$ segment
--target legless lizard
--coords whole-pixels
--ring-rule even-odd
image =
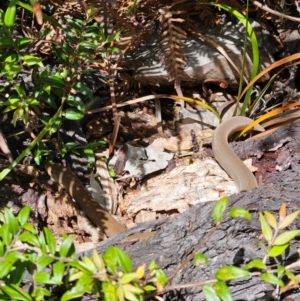
[[[245,117],[240,116],[236,116],[228,119],[221,123],[216,129],[213,136],[212,143],[212,148],[215,156],[218,162],[234,181],[239,191],[246,190],[251,190],[258,186],[257,182],[253,174],[232,150],[228,143],[228,137],[235,132],[243,129],[253,121],[252,119]],[[258,125],[253,128],[258,131],[264,131],[264,127]]]

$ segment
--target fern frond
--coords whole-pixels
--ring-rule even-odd
[[[161,49],[162,55],[161,61],[165,66],[169,76],[169,81],[174,81],[177,92],[180,90],[180,81],[189,78],[184,71],[184,67],[186,66],[187,60],[186,56],[184,54],[183,50],[185,46],[186,32],[181,28],[174,23],[184,23],[184,19],[180,18],[176,18],[173,16],[179,14],[182,12],[174,11],[170,11],[166,6],[164,9],[160,9],[159,28],[160,33],[159,44]]]

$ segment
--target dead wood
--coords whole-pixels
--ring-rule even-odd
[[[227,264],[233,264],[241,267],[254,258],[263,258],[264,254],[258,246],[257,241],[261,234],[260,224],[258,220],[258,213],[267,210],[276,215],[281,204],[286,202],[289,213],[298,209],[300,205],[299,191],[300,187],[299,179],[300,175],[298,132],[300,128],[300,123],[294,123],[289,126],[283,128],[266,137],[261,138],[255,142],[240,142],[234,145],[236,149],[240,148],[249,153],[257,153],[259,149],[265,151],[277,144],[285,137],[292,137],[285,147],[289,147],[290,153],[290,168],[286,171],[269,174],[262,186],[250,192],[242,192],[237,195],[230,197],[230,208],[239,206],[248,209],[254,217],[251,222],[245,220],[225,218],[219,229],[213,230],[215,226],[211,214],[214,203],[199,204],[174,218],[168,219],[154,237],[126,248],[134,262],[136,267],[144,263],[148,263],[153,259],[166,272],[169,278],[176,271],[175,275],[170,285],[180,285],[212,279],[217,269]],[[258,277],[253,277],[230,282],[230,287],[234,300],[272,300],[272,294],[274,290],[274,286],[265,283]],[[164,295],[165,300],[206,300],[197,284],[194,288],[178,289],[171,290]],[[191,261],[184,265],[179,271],[175,269],[195,250],[204,253],[209,260],[208,264],[200,267],[195,267]],[[296,239],[278,262],[285,266],[300,259],[297,250],[300,241]],[[292,290],[285,293],[280,300],[299,300],[299,290]],[[97,247],[98,252],[103,252],[109,243],[109,240],[101,244]],[[293,228],[300,228],[300,223],[299,219],[294,223]],[[112,239],[116,244],[117,237]],[[276,263],[272,261],[270,265]]]

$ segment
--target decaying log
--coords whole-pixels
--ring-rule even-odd
[[[252,221],[241,219],[233,219],[226,217],[218,229],[214,230],[215,224],[211,216],[214,203],[199,204],[174,218],[168,219],[154,237],[130,246],[126,244],[126,249],[129,253],[136,267],[144,263],[148,264],[153,259],[165,271],[168,276],[175,275],[170,284],[172,286],[199,282],[212,279],[217,269],[227,264],[241,266],[256,258],[263,258],[264,254],[256,242],[261,236],[261,229],[258,217],[258,213],[266,210],[277,215],[281,203],[286,203],[289,213],[299,209],[300,205],[300,184],[298,180],[300,176],[299,151],[299,122],[283,128],[269,136],[261,138],[255,145],[259,149],[268,150],[270,146],[279,142],[278,137],[291,137],[289,144],[291,159],[290,169],[285,171],[272,173],[266,178],[265,183],[253,191],[240,193],[231,197],[229,207],[244,207],[252,213]],[[230,282],[229,284],[234,300],[273,300],[271,294],[275,291],[275,287],[262,281],[259,277],[248,278]],[[169,291],[163,295],[165,300],[206,300],[198,284],[192,288],[174,289]],[[300,259],[297,249],[300,241],[296,239],[278,262],[285,266]],[[180,264],[195,250],[204,253],[209,260],[208,264],[196,268],[191,260],[179,269]],[[288,291],[282,295],[280,300],[290,301],[299,300],[300,296],[298,289]],[[103,252],[111,240],[115,244],[119,237],[114,237],[97,247],[98,252]],[[291,228],[300,228],[300,221],[298,217]],[[239,145],[246,144],[242,141]],[[276,264],[273,260],[270,264]],[[299,267],[295,272],[299,272]]]

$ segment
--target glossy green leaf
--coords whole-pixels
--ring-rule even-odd
[[[263,235],[267,242],[270,242],[272,239],[273,234],[272,230],[270,226],[267,222],[263,214],[261,213],[259,213],[259,217],[261,225],[261,227]]]
[[[266,269],[266,266],[264,262],[260,259],[253,259],[255,260],[251,260],[246,266],[242,267],[247,270],[254,269]]]
[[[261,279],[267,282],[275,285],[279,285],[280,287],[284,287],[284,285],[283,281],[278,278],[278,277],[271,273],[264,273],[261,275]]]
[[[222,218],[227,207],[227,206],[229,199],[228,197],[223,197],[217,201],[214,207],[212,212],[212,216],[215,222],[220,222]]]
[[[15,235],[18,231],[19,225],[18,218],[14,216],[14,215],[10,209],[6,207],[4,209],[4,214],[5,222],[8,227],[8,229],[12,235]]]
[[[156,278],[158,282],[162,285],[165,285],[168,281],[168,279],[166,275],[163,271],[164,270],[158,269],[157,268],[156,274]]]
[[[202,286],[203,292],[207,301],[221,301],[219,297],[217,295],[213,287],[206,285],[204,285]]]
[[[215,283],[214,283],[213,287],[215,291],[219,298],[223,301],[233,301],[233,299],[231,295],[231,293],[228,287],[224,282],[220,281],[219,281]]]
[[[96,269],[96,266],[95,265],[89,257],[84,256],[83,261],[88,270],[92,273],[94,273]]]
[[[43,232],[40,232],[39,236],[38,237],[40,244],[42,253],[45,254],[49,253],[48,252],[46,245],[46,242],[45,237]]]
[[[36,247],[40,248],[40,244],[39,240],[37,236],[31,233],[27,232],[24,232],[19,235],[19,238],[22,242],[30,244]]]
[[[28,219],[30,214],[30,210],[31,210],[29,206],[23,206],[25,207],[21,208],[20,212],[18,214],[18,219],[21,226],[24,226]]]
[[[44,268],[51,264],[54,260],[52,257],[46,255],[42,255],[41,257],[40,255],[37,261],[38,271],[40,271]]]
[[[247,271],[243,269],[233,266],[230,265],[226,265],[218,270],[215,274],[215,278],[221,281],[227,281],[239,278],[246,277],[250,275],[250,272]]]
[[[14,265],[19,259],[19,254],[16,252],[9,252],[9,253],[5,255],[4,259],[0,262],[0,279],[2,279],[9,274],[9,272],[13,269]]]
[[[284,275],[286,270],[285,269],[282,265],[278,265],[277,268],[277,276],[280,278]]]
[[[251,213],[247,210],[243,208],[239,207],[234,207],[236,208],[232,208],[229,212],[230,217],[235,218],[243,218],[249,220],[253,219],[252,218],[252,217]]]
[[[43,67],[42,59],[36,56],[32,55],[24,55],[23,58],[24,62],[27,66],[31,66],[36,65],[40,67]]]
[[[135,273],[130,273],[123,275],[121,278],[121,283],[124,284],[130,283],[132,281],[136,279],[137,279],[137,274]]]
[[[50,281],[50,274],[49,272],[41,271],[42,272],[37,272],[34,276],[33,278],[35,282],[43,284],[48,284]]]
[[[67,56],[61,47],[56,46],[58,45],[54,45],[52,46],[54,51],[61,63],[65,64],[65,65],[69,66],[69,60]]]
[[[5,292],[12,300],[18,300],[29,301],[33,300],[30,295],[26,292],[20,287],[13,284],[7,284],[3,286],[1,286],[1,290]]]
[[[33,234],[37,234],[37,232],[35,228],[31,223],[27,222],[25,222],[25,223],[22,227],[23,229]]]
[[[73,238],[71,236],[67,236],[69,237],[66,237],[60,246],[59,253],[61,257],[69,257],[74,254],[74,249]]]
[[[125,299],[131,301],[140,301],[138,297],[136,296],[131,292],[124,289],[123,291],[124,293]]]
[[[63,262],[59,261],[58,261],[53,264],[53,276],[52,280],[56,283],[55,284],[60,285],[64,282],[62,280],[64,275],[65,269],[65,264]]]
[[[6,10],[4,18],[4,22],[5,26],[11,29],[14,27],[16,15],[16,5],[17,1],[15,0],[10,0],[9,3],[8,8]]]
[[[52,255],[55,255],[56,251],[56,241],[54,236],[51,231],[47,228],[46,227],[43,229],[46,239],[49,250]]]
[[[272,257],[276,257],[282,255],[284,251],[288,248],[289,244],[289,243],[282,245],[274,246],[269,250],[268,255],[268,256]]]
[[[68,119],[71,120],[78,120],[82,119],[84,115],[83,112],[78,110],[74,108],[69,108],[63,111],[63,116]]]
[[[5,245],[9,245],[12,241],[13,236],[11,232],[10,233],[9,228],[7,224],[3,224],[0,229],[0,237],[2,237],[2,240]]]

